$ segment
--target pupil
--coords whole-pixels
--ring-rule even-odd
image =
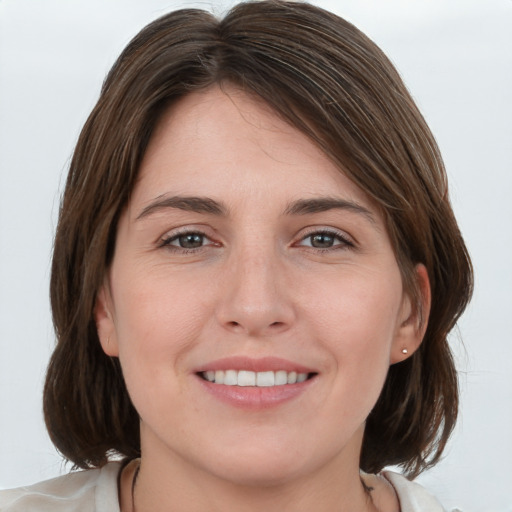
[[[194,248],[201,247],[203,242],[203,236],[199,234],[187,234],[179,237],[179,243],[181,247],[186,248]]]
[[[325,248],[332,247],[334,240],[333,236],[326,234],[318,234],[312,236],[312,240],[311,242],[313,247],[320,248]]]

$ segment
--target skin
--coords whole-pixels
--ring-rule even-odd
[[[216,87],[187,96],[166,112],[150,141],[131,200],[119,222],[114,259],[94,310],[103,351],[120,359],[130,396],[141,418],[142,461],[135,494],[137,511],[257,511],[326,511],[399,510],[392,488],[380,479],[374,480],[373,501],[364,491],[360,481],[359,459],[365,420],[380,394],[389,366],[410,356],[421,342],[426,322],[421,324],[402,285],[402,279],[382,217],[364,192],[351,182],[308,138],[272,113],[266,105],[233,87]],[[258,358],[271,355],[314,369],[316,375],[302,393],[278,406],[251,410],[232,406],[207,393],[195,370],[212,361],[236,355]],[[162,204],[162,200],[177,196],[208,198],[223,207],[224,213],[187,210]],[[321,198],[343,200],[352,207],[324,208],[317,212],[290,211],[290,204]],[[131,510],[130,486],[134,468],[130,466],[122,481],[121,503],[123,511]],[[424,296],[423,317],[428,311],[428,277],[420,264],[416,270]],[[183,248],[184,233],[196,233],[197,248]],[[329,232],[322,240],[311,235]]]

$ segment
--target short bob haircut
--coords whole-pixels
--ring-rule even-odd
[[[189,93],[227,83],[263,100],[278,115],[308,136],[347,176],[373,199],[384,217],[406,290],[421,309],[414,265],[424,263],[430,280],[432,300],[427,329],[422,345],[408,360],[391,366],[380,398],[367,419],[359,467],[366,472],[377,472],[387,465],[401,465],[411,477],[438,461],[455,424],[458,407],[457,377],[447,337],[469,300],[472,290],[472,270],[470,260],[450,205],[443,163],[435,140],[393,65],[375,44],[351,24],[336,15],[306,3],[281,0],[266,0],[238,4],[220,20],[203,10],[185,9],[167,14],[148,25],[130,42],[107,75],[98,101],[82,131],[72,159],[61,206],[54,247],[51,280],[51,303],[58,342],[49,365],[44,392],[44,410],[47,427],[55,446],[78,468],[102,467],[112,456],[136,457],[140,455],[139,418],[128,395],[118,359],[106,356],[100,345],[93,314],[96,298],[112,260],[119,217],[129,201],[148,142],[163,112]]]

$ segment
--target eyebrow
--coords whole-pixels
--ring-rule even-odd
[[[292,215],[304,215],[318,213],[336,209],[347,210],[364,216],[373,224],[377,224],[375,216],[371,211],[356,202],[339,198],[325,197],[327,198],[319,198],[303,199],[295,201],[288,205],[285,211],[285,214]]]
[[[203,213],[220,216],[228,216],[228,208],[219,202],[207,197],[185,196],[169,196],[163,195],[158,197],[142,210],[142,212],[137,216],[137,220],[142,219],[152,214],[165,209],[171,208],[198,213]],[[347,210],[364,216],[373,224],[377,224],[374,214],[369,210],[356,202],[340,198],[326,197],[321,198],[301,199],[293,202],[288,205],[283,213],[286,215],[303,215],[319,213],[335,209]]]
[[[137,216],[137,220],[144,218],[163,209],[172,208],[191,212],[204,213],[215,215],[226,216],[228,212],[226,207],[220,203],[210,198],[205,197],[183,196],[167,196],[163,195],[158,197],[142,210],[142,212]]]

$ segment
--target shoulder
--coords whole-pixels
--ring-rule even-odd
[[[121,464],[117,462],[112,462],[100,469],[73,472],[66,475],[32,485],[14,489],[0,490],[0,511],[6,512],[119,512],[117,480]]]
[[[382,474],[391,484],[395,491],[399,500],[402,512],[445,512],[445,510],[436,498],[430,494],[427,490],[417,483],[409,480],[401,474],[389,471],[383,471]]]

